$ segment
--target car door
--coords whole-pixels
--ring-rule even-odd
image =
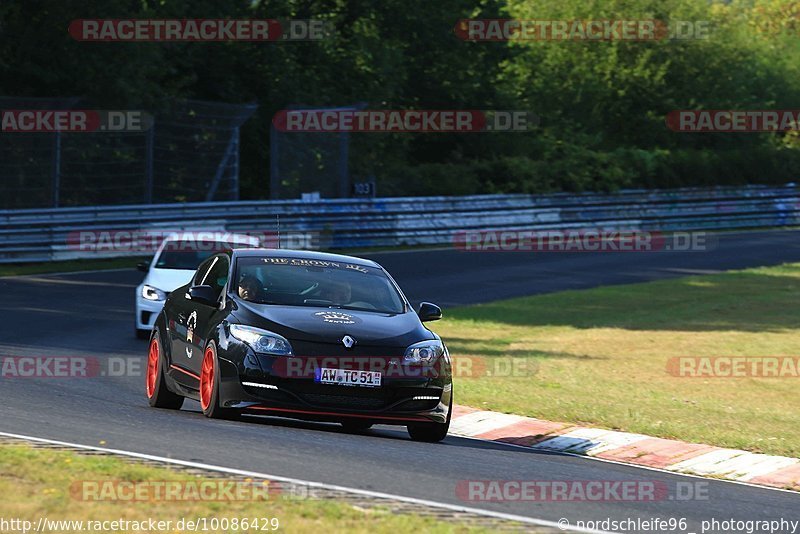
[[[171,357],[173,368],[171,374],[178,382],[196,389],[198,385],[194,370],[193,359],[202,358],[202,354],[197,354],[194,338],[201,306],[197,303],[188,298],[188,288],[195,285],[201,285],[200,282],[205,279],[213,262],[213,258],[209,258],[201,264],[192,279],[190,284],[176,291],[173,300],[173,315],[169,317],[171,325],[170,331]]]
[[[209,285],[214,291],[216,305],[212,306],[201,303],[196,303],[193,309],[196,313],[191,340],[187,335],[187,349],[191,349],[193,356],[188,363],[188,367],[193,373],[200,374],[204,351],[213,330],[226,312],[220,310],[222,300],[227,284],[230,265],[229,257],[225,254],[220,254],[211,258],[209,268],[197,285]]]

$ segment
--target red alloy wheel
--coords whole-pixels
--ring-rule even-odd
[[[146,393],[148,398],[152,398],[155,393],[156,381],[159,368],[159,355],[158,342],[156,338],[153,338],[150,345],[147,368],[146,379]]]
[[[200,396],[201,408],[205,411],[210,407],[215,377],[214,375],[215,371],[214,353],[210,346],[208,347],[205,352],[201,370],[200,385]]]

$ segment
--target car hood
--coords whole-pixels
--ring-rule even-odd
[[[143,283],[149,285],[166,292],[171,292],[179,287],[188,283],[192,278],[195,272],[194,270],[170,269],[158,269],[154,268],[149,271]]]
[[[278,333],[290,340],[324,343],[337,343],[345,335],[353,336],[362,345],[404,347],[421,340],[435,339],[436,336],[424,327],[416,314],[412,311],[400,314],[392,314],[319,307],[264,305],[238,301],[238,307],[233,316],[238,322]]]

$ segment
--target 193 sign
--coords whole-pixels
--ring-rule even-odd
[[[357,197],[376,197],[376,189],[375,182],[371,181],[369,182],[362,182],[354,183],[352,187],[352,196]]]

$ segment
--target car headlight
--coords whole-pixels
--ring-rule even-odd
[[[413,344],[407,348],[403,359],[404,363],[418,363],[431,364],[444,353],[444,347],[440,340],[431,340]]]
[[[148,285],[142,285],[141,296],[147,300],[156,301],[161,301],[166,299],[166,293],[152,286]]]
[[[232,336],[248,344],[255,352],[267,354],[292,356],[292,348],[289,342],[283,337],[275,333],[249,326],[241,325],[230,325],[230,331]]]

